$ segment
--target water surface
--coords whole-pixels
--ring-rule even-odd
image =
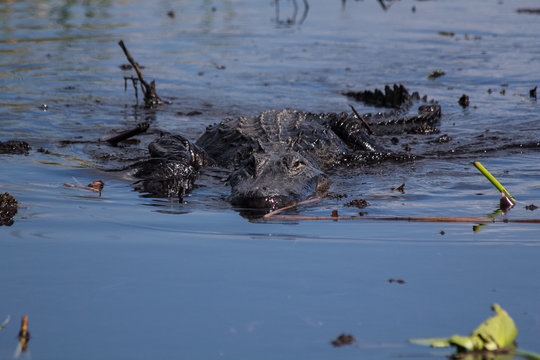
[[[400,138],[401,143],[417,144],[428,156],[413,162],[349,170],[335,178],[335,185],[348,199],[328,199],[295,210],[302,215],[327,215],[336,208],[343,216],[365,211],[371,216],[448,216],[487,217],[498,209],[498,194],[470,163],[479,159],[519,202],[506,216],[511,219],[538,219],[538,212],[524,209],[526,204],[540,205],[538,155],[538,104],[528,91],[538,84],[537,60],[540,53],[538,15],[518,13],[517,9],[537,6],[536,1],[397,1],[384,11],[378,1],[310,1],[305,20],[302,0],[295,18],[292,1],[280,1],[279,14],[273,1],[49,1],[0,1],[0,140],[21,139],[33,146],[29,155],[0,155],[0,192],[9,191],[21,204],[13,226],[0,228],[0,321],[10,313],[12,320],[0,333],[0,358],[11,358],[15,350],[20,316],[28,314],[32,338],[24,357],[38,359],[128,359],[171,358],[282,359],[305,358],[322,359],[443,357],[448,351],[435,351],[406,343],[406,338],[467,333],[490,314],[489,305],[498,301],[518,323],[520,348],[540,351],[540,302],[538,225],[499,223],[473,227],[477,224],[356,221],[269,221],[246,219],[226,202],[227,188],[212,171],[203,175],[185,202],[140,196],[121,174],[98,170],[109,165],[92,157],[84,143],[148,120],[153,131],[140,138],[143,144],[160,130],[181,132],[194,141],[207,126],[228,116],[252,115],[267,109],[290,107],[312,112],[348,111],[351,100],[339,94],[344,90],[363,90],[398,83],[440,102],[443,112],[439,135]],[[168,104],[151,111],[138,106],[131,87],[124,91],[124,77],[132,74],[119,68],[127,62],[117,43],[121,38]],[[66,183],[85,185],[97,178],[106,182],[102,196],[62,186]],[[353,334],[358,341],[353,346],[335,349],[329,343],[342,332]],[[362,197],[372,205],[362,210],[344,207],[345,200]],[[446,133],[454,140],[440,145],[428,142]],[[465,110],[456,102],[466,92],[472,104]],[[432,81],[425,76],[437,68],[446,74]],[[360,112],[379,111],[359,103],[353,103]],[[405,193],[389,190],[404,183]],[[391,283],[387,279],[403,279],[405,284]]]

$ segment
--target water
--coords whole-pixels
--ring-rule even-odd
[[[28,314],[32,338],[22,358],[47,359],[141,359],[166,357],[243,359],[444,357],[449,350],[435,351],[406,343],[406,338],[467,333],[490,314],[489,305],[497,301],[513,316],[519,329],[519,347],[540,352],[538,226],[534,224],[499,223],[473,228],[477,224],[356,221],[264,221],[244,218],[224,200],[229,190],[210,173],[204,174],[186,203],[140,196],[120,174],[97,170],[103,165],[90,156],[87,145],[63,140],[91,141],[144,120],[151,120],[151,131],[178,131],[195,140],[207,126],[225,117],[254,114],[267,109],[289,107],[312,111],[347,111],[351,101],[338,93],[399,83],[439,101],[444,113],[438,136],[448,133],[452,142],[433,146],[433,154],[415,162],[348,171],[335,178],[335,186],[350,198],[328,199],[296,210],[301,215],[327,215],[335,208],[343,215],[355,215],[361,210],[343,207],[345,201],[362,196],[372,205],[363,210],[371,216],[488,216],[498,208],[497,193],[470,163],[479,159],[510,191],[519,204],[506,215],[509,219],[538,218],[538,212],[524,209],[526,204],[540,205],[538,149],[518,147],[539,141],[538,102],[527,93],[539,83],[536,64],[540,51],[538,15],[516,13],[517,8],[537,7],[536,1],[399,1],[384,11],[377,1],[312,1],[302,23],[303,3],[299,1],[296,19],[292,2],[280,1],[279,18],[273,1],[0,1],[0,140],[23,139],[34,148],[28,156],[0,155],[0,192],[9,191],[21,204],[13,226],[0,228],[0,322],[10,313],[12,321],[0,333],[0,359],[14,356],[20,316]],[[138,107],[131,87],[124,93],[124,56],[117,43],[122,38],[149,80],[155,78],[159,95],[171,103],[153,111]],[[102,196],[62,186],[65,182],[83,185],[100,178],[106,183]],[[343,332],[355,335],[356,345],[335,349],[329,342]],[[429,137],[403,137],[400,142],[424,147]],[[447,74],[435,80],[426,79],[427,73],[440,68]],[[464,110],[456,102],[466,92],[472,105]],[[354,106],[361,112],[377,111],[359,103]],[[405,182],[405,194],[389,190]],[[455,36],[441,36],[438,31],[453,31]],[[406,284],[388,283],[390,279],[404,279]],[[42,146],[49,154],[35,151]]]

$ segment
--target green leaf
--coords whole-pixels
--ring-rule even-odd
[[[493,304],[492,309],[497,313],[489,318],[481,324],[472,332],[470,336],[466,336],[454,335],[449,338],[438,338],[410,339],[409,342],[425,345],[429,345],[433,347],[445,347],[454,346],[460,351],[467,351],[484,350],[491,351],[509,347],[514,345],[515,339],[517,335],[517,329],[513,320],[506,311],[501,308],[498,304]]]
[[[478,326],[470,336],[476,336],[480,338],[484,341],[484,350],[494,350],[507,347],[513,345],[518,332],[513,320],[506,311],[501,308],[498,304],[493,304],[492,309],[497,313]]]
[[[532,360],[540,360],[540,354],[535,353],[526,351],[515,351],[516,355]]]
[[[478,349],[482,349],[484,344],[483,340],[480,337],[471,335],[472,336],[463,336],[455,335],[450,337],[449,341],[451,345],[456,347],[460,350],[466,350],[470,351]]]
[[[450,347],[451,345],[448,338],[425,338],[421,339],[409,339],[409,342],[414,343],[421,345],[428,345],[432,347]]]

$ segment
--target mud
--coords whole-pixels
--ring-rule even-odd
[[[18,208],[18,203],[16,199],[8,193],[6,192],[0,195],[0,226],[10,226],[14,223],[13,217],[17,214]]]
[[[31,148],[28,143],[24,141],[14,140],[8,140],[10,141],[1,142],[0,140],[0,154],[21,154],[26,155],[30,152],[29,151]]]

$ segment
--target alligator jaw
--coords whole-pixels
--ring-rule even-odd
[[[235,206],[244,208],[275,209],[283,207],[305,199],[317,191],[322,179],[327,179],[322,171],[317,168],[299,154],[294,152],[282,157],[274,155],[260,154],[253,154],[246,166],[232,173],[229,179],[231,186],[231,194],[230,201]]]

